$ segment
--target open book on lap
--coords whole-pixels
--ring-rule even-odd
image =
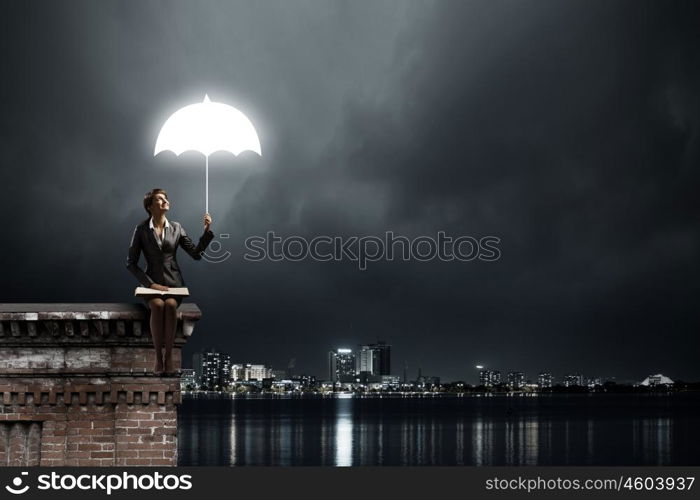
[[[188,288],[184,287],[171,287],[166,291],[161,291],[149,288],[141,287],[137,287],[135,291],[135,296],[139,297],[148,296],[176,296],[185,297],[189,296],[189,292]]]

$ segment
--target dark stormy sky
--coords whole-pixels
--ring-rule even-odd
[[[131,302],[135,280],[124,267],[133,226],[144,218],[142,195],[153,186],[168,189],[172,206],[169,217],[199,236],[204,208],[204,168],[201,154],[152,154],[158,129],[172,111],[208,96],[241,108],[258,128],[264,156],[218,153],[211,158],[210,208],[216,233],[231,233],[224,245],[234,254],[224,263],[212,264],[179,257],[186,280],[204,314],[185,354],[210,345],[231,353],[236,361],[266,363],[282,369],[294,357],[298,371],[326,377],[327,350],[382,339],[392,343],[394,372],[401,375],[405,361],[413,378],[419,365],[425,374],[473,381],[477,362],[501,370],[607,375],[637,380],[657,371],[682,380],[700,380],[698,303],[700,288],[700,6],[697,2],[585,1],[277,1],[200,2],[13,2],[1,8],[0,212],[3,302]],[[437,235],[499,236],[502,255],[498,262],[374,262],[361,272],[355,262],[244,262],[244,238],[269,231],[285,236]]]

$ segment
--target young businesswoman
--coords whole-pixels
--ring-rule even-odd
[[[182,247],[193,259],[199,260],[214,236],[210,228],[212,220],[208,213],[204,215],[204,232],[196,247],[183,228],[178,222],[168,220],[165,216],[170,207],[166,192],[161,189],[154,189],[145,194],[143,204],[150,217],[136,226],[132,237],[127,260],[127,267],[143,286],[166,292],[171,287],[181,287],[185,286],[176,257],[177,247]],[[166,297],[143,298],[150,310],[150,328],[156,353],[154,370],[157,374],[173,372],[172,352],[177,324],[177,308],[182,301],[181,297]],[[142,251],[147,264],[145,272],[138,264]]]

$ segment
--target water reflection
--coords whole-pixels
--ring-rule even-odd
[[[654,465],[664,465],[670,462],[674,435],[673,434],[673,420],[670,418],[659,418],[657,419],[637,419],[633,422],[632,429],[632,433],[633,447],[636,453],[642,454],[647,462]]]
[[[349,466],[353,465],[353,431],[352,408],[352,400],[345,398],[338,398],[336,406],[335,439],[335,454],[334,465],[339,466]]]
[[[230,416],[229,429],[230,427],[229,433],[230,447],[229,460],[228,464],[232,465],[236,465],[237,456],[236,443],[236,436],[235,431],[236,427],[235,422],[236,420],[235,413],[231,412]]]
[[[700,439],[700,397],[696,395],[653,396],[619,395],[608,397],[565,396],[508,398],[442,397],[405,398],[273,397],[236,397],[217,395],[186,396],[179,413],[179,461],[181,465],[321,465],[344,466],[369,465],[697,465],[698,459],[690,444]]]

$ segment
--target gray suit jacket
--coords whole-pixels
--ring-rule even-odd
[[[215,236],[210,230],[204,233],[196,246],[187,235],[183,227],[177,222],[169,221],[172,229],[167,231],[161,248],[157,244],[155,236],[149,226],[149,218],[136,226],[132,237],[127,260],[127,267],[144,287],[149,287],[154,283],[171,287],[181,287],[185,285],[176,257],[177,247],[181,246],[194,260],[201,260],[201,255]],[[143,251],[147,266],[145,272],[138,264],[139,258]]]

